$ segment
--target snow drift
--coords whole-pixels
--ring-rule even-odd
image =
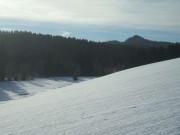
[[[2,103],[2,101],[6,101],[18,99],[23,98],[37,94],[41,92],[45,92],[50,90],[54,90],[60,88],[84,81],[86,81],[90,79],[93,79],[93,77],[79,77],[78,81],[73,81],[72,77],[50,77],[48,78],[38,78],[33,80],[25,81],[10,81],[0,82],[0,103]]]
[[[37,94],[33,96],[22,99],[14,100],[8,102],[0,105],[0,135],[59,135],[63,134],[74,135],[100,134],[107,135],[123,134],[132,135],[144,135],[150,134],[154,135],[158,134],[167,135],[165,134],[171,135],[180,134],[180,59],[175,59],[173,60],[167,61],[139,67],[126,70],[103,77],[62,88]]]

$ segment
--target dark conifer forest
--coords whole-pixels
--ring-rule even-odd
[[[163,47],[163,42],[160,43],[151,41],[156,44],[146,47],[146,42],[140,42],[141,45],[137,45],[137,41],[133,46],[132,40],[128,45],[128,42],[108,41],[110,42],[94,42],[82,39],[71,38],[67,38],[60,36],[56,36],[39,34],[31,33],[32,32],[13,31],[9,32],[5,31],[0,31],[0,80],[28,80],[37,77],[67,76],[72,76],[76,75],[83,76],[100,76],[108,74],[133,67],[151,63],[175,58],[180,57],[180,43],[164,43],[165,45]]]

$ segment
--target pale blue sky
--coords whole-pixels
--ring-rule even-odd
[[[180,42],[180,0],[4,0],[0,0],[0,30],[23,30],[35,32],[40,33],[58,35],[75,37],[80,38],[84,38],[90,40],[100,41],[113,40],[118,40],[123,41],[130,36],[139,35],[152,40],[158,40],[176,42]]]

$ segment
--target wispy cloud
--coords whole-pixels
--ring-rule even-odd
[[[61,36],[66,37],[70,37],[71,33],[67,31],[61,31],[60,34]]]
[[[53,22],[68,23],[84,24],[107,25],[114,25],[118,26],[118,25],[130,27],[151,28],[171,30],[176,30],[180,31],[180,0],[163,0],[159,1],[155,0],[110,0],[112,1],[106,0],[53,0],[49,1],[39,0],[0,0],[0,18],[6,18],[27,19],[37,21]]]
[[[5,31],[12,31],[16,29],[9,28],[3,27],[1,28],[0,29],[0,30]]]

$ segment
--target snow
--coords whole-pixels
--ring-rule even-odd
[[[39,78],[29,81],[12,81],[0,82],[0,101],[7,101],[16,99],[23,98],[37,94],[41,92],[45,92],[49,90],[54,90],[58,88],[60,88],[84,81],[86,81],[90,79],[92,79],[95,77],[80,77],[79,76],[78,81],[73,81],[72,77],[53,77],[49,78]]]
[[[180,135],[180,58],[163,62],[147,65],[126,70],[106,76],[75,84],[65,87],[47,91],[24,98],[16,100],[11,100],[0,105],[0,135],[59,135],[102,135],[148,135]]]

